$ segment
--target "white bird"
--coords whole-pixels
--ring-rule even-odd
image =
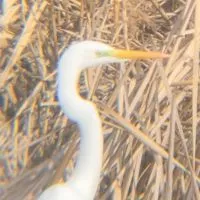
[[[92,41],[84,41],[82,42],[74,43],[67,49],[65,51],[61,57],[58,64],[58,97],[60,105],[63,110],[65,115],[78,124],[80,131],[81,138],[80,141],[80,151],[74,171],[67,183],[59,184],[54,185],[45,190],[39,198],[39,200],[93,200],[98,186],[101,171],[103,150],[103,138],[101,126],[101,121],[96,108],[94,104],[81,98],[78,93],[77,86],[78,79],[81,71],[89,67],[110,63],[119,63],[128,59],[159,58],[167,57],[167,55],[159,52],[151,52],[135,51],[119,50],[103,43]]]

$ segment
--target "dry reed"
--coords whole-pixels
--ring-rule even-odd
[[[35,199],[46,186],[66,179],[72,171],[78,151],[79,137],[76,125],[67,120],[58,106],[56,95],[56,63],[61,53],[72,41],[89,39],[101,41],[120,48],[161,50],[171,55],[169,59],[162,61],[158,60],[136,61],[127,63],[122,66],[110,65],[100,69],[90,69],[84,72],[80,80],[80,93],[97,104],[103,121],[104,143],[104,161],[100,185],[96,198],[102,200],[108,199],[125,200],[143,199],[165,200],[200,199],[199,188],[200,183],[199,132],[199,91],[200,5],[199,1],[189,0],[179,0],[175,1],[165,0],[106,0],[102,1],[76,0],[57,1],[35,0],[24,1],[11,0],[2,2],[0,22],[0,122],[0,199],[9,200]]]

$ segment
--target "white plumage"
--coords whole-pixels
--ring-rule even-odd
[[[66,116],[77,123],[79,127],[81,136],[80,151],[74,172],[67,183],[54,185],[45,190],[39,198],[39,200],[93,200],[98,186],[102,164],[103,144],[103,139],[101,127],[101,122],[95,106],[94,104],[81,98],[77,90],[77,83],[81,71],[88,67],[96,66],[101,64],[121,62],[128,58],[145,58],[165,57],[166,55],[156,52],[139,52],[133,51],[117,50],[103,43],[91,41],[84,41],[82,42],[72,44],[63,54],[60,59],[58,65],[58,97],[60,105]]]

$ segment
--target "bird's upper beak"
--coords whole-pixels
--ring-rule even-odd
[[[162,52],[150,51],[140,51],[134,50],[136,51],[128,50],[122,50],[118,49],[114,49],[110,51],[109,51],[108,55],[114,57],[124,59],[144,59],[155,58],[153,59],[158,58],[168,58],[169,56],[168,54],[160,53]]]

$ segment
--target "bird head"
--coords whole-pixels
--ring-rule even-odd
[[[67,49],[69,57],[71,53],[71,55],[73,59],[75,54],[77,59],[73,61],[75,62],[79,62],[81,63],[80,68],[81,66],[81,71],[83,69],[101,64],[115,63],[119,63],[128,60],[133,59],[137,59],[158,58],[164,58],[169,56],[165,54],[160,52],[156,52],[148,51],[150,52],[142,51],[138,51],[122,50],[114,48],[106,44],[100,42],[94,41],[81,41],[83,42],[78,42],[74,43]]]

